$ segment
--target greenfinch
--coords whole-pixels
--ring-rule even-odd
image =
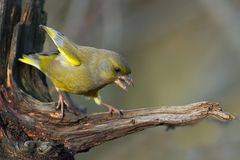
[[[82,95],[92,98],[96,104],[106,107],[110,113],[117,113],[122,115],[122,111],[102,101],[99,94],[99,90],[105,86],[109,84],[114,83],[118,86],[125,90],[127,90],[128,85],[133,85],[133,81],[131,77],[131,70],[126,60],[120,55],[116,52],[104,49],[99,49],[91,47],[84,46],[80,46],[71,41],[61,33],[57,31],[52,28],[46,26],[40,25],[40,26],[50,37],[52,39],[58,50],[56,53],[46,54],[37,53],[29,55],[23,55],[23,57],[18,60],[22,62],[35,67],[45,74],[52,82],[56,88],[57,92],[59,93],[59,97],[57,107],[61,109],[60,115],[63,119],[64,113],[64,105],[67,105],[63,96],[63,92],[65,92]]]

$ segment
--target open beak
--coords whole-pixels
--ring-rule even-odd
[[[123,75],[119,76],[117,80],[114,81],[115,84],[124,90],[127,91],[127,87],[131,85],[132,86],[134,86],[133,81],[133,80],[130,74],[128,75]]]

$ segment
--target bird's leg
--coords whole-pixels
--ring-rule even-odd
[[[112,115],[113,113],[117,113],[122,116],[123,114],[122,110],[120,110],[116,108],[111,105],[107,104],[103,102],[102,101],[101,105],[106,108],[107,108],[109,113]]]
[[[61,91],[57,88],[57,92],[59,93],[59,97],[58,102],[56,108],[57,109],[59,109],[60,107],[61,111],[60,114],[60,118],[63,119],[64,115],[64,105],[68,106],[68,104],[67,104],[63,95]]]
[[[111,105],[107,104],[103,102],[102,101],[99,95],[98,96],[94,98],[95,103],[98,105],[100,105],[108,109],[108,112],[112,115],[114,113],[118,113],[121,117],[123,114],[124,113],[120,110],[116,108]]]
[[[60,114],[62,119],[64,115],[64,98],[62,94],[59,94],[58,105],[57,103],[56,109],[59,109],[60,107],[61,111],[60,113],[62,114]]]

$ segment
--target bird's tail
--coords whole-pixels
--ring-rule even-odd
[[[56,58],[56,56],[60,53],[57,51],[52,52],[38,53],[27,55],[23,55],[23,57],[18,59],[20,61],[26,64],[31,65],[35,67],[44,72],[49,63]]]
[[[39,69],[40,69],[39,60],[39,56],[35,55],[37,54],[32,54],[30,55],[23,55],[23,57],[18,59],[20,61],[26,64],[31,65]]]

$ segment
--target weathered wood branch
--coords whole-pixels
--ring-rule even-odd
[[[46,14],[43,10],[43,0],[27,0],[22,8],[22,0],[0,0],[0,7],[1,11],[0,22],[0,102],[0,158],[11,159],[72,159],[75,153],[86,151],[93,147],[101,144],[107,141],[146,129],[150,127],[164,125],[171,128],[172,127],[193,124],[208,117],[213,117],[221,121],[229,121],[234,119],[234,116],[223,111],[217,102],[200,102],[183,106],[171,106],[165,107],[147,108],[125,111],[123,117],[115,115],[111,116],[107,113],[97,113],[77,116],[71,111],[67,111],[63,120],[56,119],[55,116],[56,111],[54,102],[52,102],[44,77],[39,71],[29,66],[18,62],[17,58],[24,54],[31,52],[38,52],[42,50],[44,39],[44,33],[40,30],[38,26],[46,23]]]
[[[111,116],[107,113],[98,113],[82,116],[73,116],[72,113],[67,113],[65,118],[60,124],[58,119],[51,118],[51,114],[55,111],[41,111],[33,109],[29,107],[32,103],[21,102],[19,104],[21,109],[21,113],[17,113],[19,122],[25,126],[24,133],[32,140],[40,140],[50,142],[56,142],[59,144],[64,144],[64,146],[73,153],[76,153],[86,151],[93,147],[101,144],[107,141],[124,136],[155,126],[166,125],[164,126],[171,127],[182,126],[196,123],[208,117],[213,117],[221,121],[229,121],[234,119],[234,116],[223,111],[219,104],[214,102],[202,102],[181,106],[167,106],[151,108],[147,108],[125,111],[123,117],[116,116]],[[8,112],[16,114],[18,108],[14,109],[15,104],[10,103],[8,106],[14,107]]]

